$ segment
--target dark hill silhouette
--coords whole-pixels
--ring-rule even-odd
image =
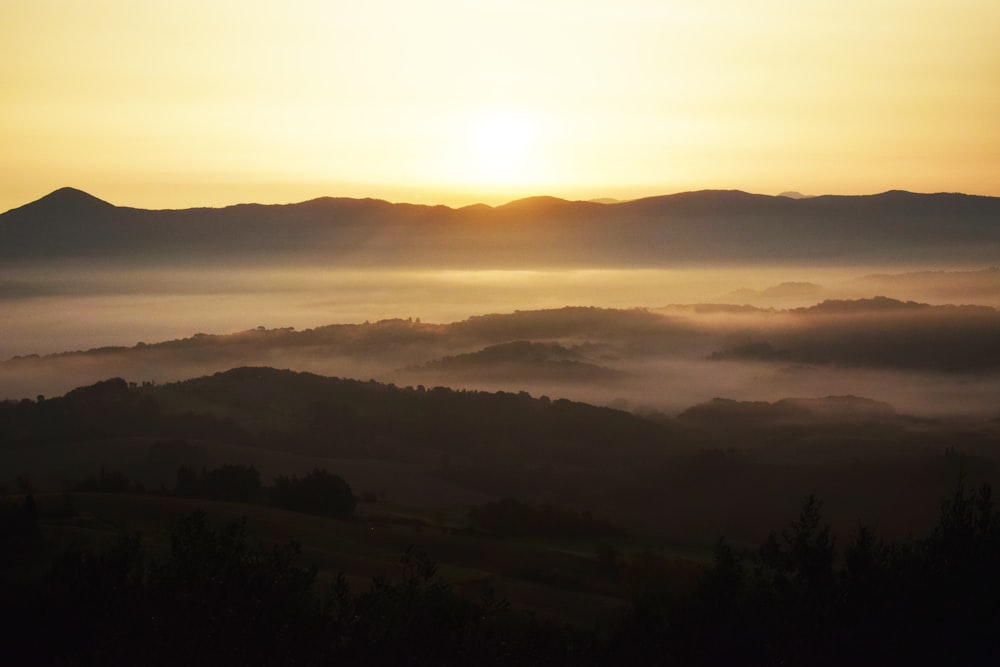
[[[847,367],[876,367],[966,373],[990,373],[1000,367],[1000,351],[997,346],[1000,335],[1000,311],[990,307],[971,305],[931,305],[882,297],[856,300],[829,300],[815,306],[786,311],[796,317],[796,326],[783,331],[757,332],[756,339],[712,354],[711,359],[722,360],[738,359],[832,365]]]
[[[680,193],[617,203],[570,201],[549,197],[533,197],[494,207],[481,205],[459,208],[390,203],[382,200],[323,197],[295,204],[275,205],[243,204],[216,209],[148,210],[117,207],[77,190],[65,187],[33,203],[0,214],[0,261],[104,257],[195,261],[289,259],[346,264],[432,266],[651,266],[697,262],[797,261],[832,262],[847,260],[890,262],[918,260],[988,262],[1000,254],[1000,198],[952,194],[920,194],[898,191],[866,196],[825,196],[797,199],[718,190]]]
[[[572,461],[575,457],[588,456],[599,462],[628,463],[636,457],[662,458],[678,451],[671,428],[622,411],[561,399],[533,398],[526,393],[458,391],[442,387],[426,389],[331,377],[263,367],[242,367],[180,382],[141,389],[116,378],[72,390],[64,396],[36,401],[0,402],[0,450],[42,443],[117,437],[208,440],[316,456],[439,462],[441,453],[501,461]],[[170,406],[188,406],[179,412]]]
[[[114,445],[119,466],[144,455],[136,446],[149,447],[149,464],[189,455],[193,446],[234,453],[267,450],[298,456],[418,464],[441,478],[481,495],[578,508],[685,543],[712,544],[723,531],[739,540],[764,538],[775,512],[813,490],[837,501],[839,527],[854,528],[860,518],[904,534],[936,511],[938,492],[953,486],[961,470],[978,480],[996,478],[997,431],[969,429],[970,423],[928,422],[897,415],[885,404],[849,396],[756,403],[719,400],[694,407],[675,421],[651,414],[649,418],[572,401],[534,398],[525,393],[460,391],[444,388],[405,387],[249,366],[157,387],[128,387],[117,378],[44,400],[0,401],[0,471],[41,479],[64,456],[63,470],[88,443]],[[72,471],[73,476],[95,473],[96,469]]]
[[[827,313],[831,314],[842,313],[847,314],[878,311],[909,310],[931,308],[929,304],[910,301],[904,301],[882,296],[877,296],[870,298],[851,300],[825,300],[820,303],[810,307],[793,309],[792,312],[807,313]]]
[[[0,215],[0,259],[40,259],[78,255],[104,255],[115,251],[118,244],[128,246],[132,235],[127,227],[121,224],[127,209],[122,209],[78,189],[65,186],[40,199]]]
[[[755,401],[740,401],[718,398],[691,407],[677,416],[680,421],[694,423],[713,429],[736,429],[751,425],[756,426],[795,424],[905,422],[908,418],[900,417],[888,403],[851,395],[816,398],[786,398],[775,402]]]
[[[195,400],[208,412],[235,418],[249,433],[268,424],[273,430],[260,431],[258,446],[287,449],[311,454],[414,459],[431,451],[500,460],[512,457],[519,462],[572,460],[577,456],[591,456],[596,461],[623,463],[645,455],[657,459],[677,452],[672,429],[625,412],[561,399],[533,398],[525,393],[457,391],[442,387],[424,389],[329,377],[263,367],[246,367],[158,387],[149,392],[163,402]]]
[[[85,215],[100,212],[107,213],[116,206],[78,189],[70,187],[63,187],[35,201],[13,210],[8,213],[19,212],[23,213],[28,212],[38,215],[52,216],[69,215]]]

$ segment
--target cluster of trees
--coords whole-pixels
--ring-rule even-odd
[[[119,471],[107,471],[102,467],[98,474],[92,474],[80,480],[72,486],[72,490],[78,492],[123,493],[145,493],[145,487],[140,483],[132,480],[126,475]]]
[[[991,665],[1000,659],[1000,568],[1000,518],[989,485],[971,493],[962,486],[944,503],[938,525],[922,539],[885,541],[861,525],[841,551],[821,516],[819,500],[808,497],[797,520],[781,533],[773,533],[756,552],[739,551],[723,542],[718,545],[714,565],[707,569],[696,592],[679,604],[665,604],[666,597],[650,590],[638,597],[634,611],[616,634],[623,653],[635,646],[640,653],[651,647],[681,664],[822,665]]]
[[[756,340],[712,353],[711,359],[743,359],[854,367],[890,368],[958,373],[995,371],[1000,363],[995,344],[1000,334],[1000,312],[991,307],[962,305],[931,305],[882,297],[849,301],[829,300],[814,306],[787,311],[794,317],[790,326],[749,325],[743,336],[753,336]]]
[[[559,632],[538,634],[549,643],[535,640],[530,631],[511,624],[505,605],[487,594],[479,601],[465,600],[437,575],[434,565],[420,554],[405,553],[397,576],[375,578],[366,590],[352,591],[342,577],[326,590],[317,590],[315,568],[302,566],[296,546],[266,546],[249,540],[242,523],[216,527],[200,512],[180,520],[172,529],[169,557],[148,563],[137,535],[123,535],[116,545],[103,553],[75,547],[59,555],[43,575],[3,582],[2,599],[18,606],[6,627],[5,657],[17,663],[58,664],[314,665],[329,664],[399,665],[559,664],[570,645]]]
[[[357,504],[351,488],[345,480],[322,469],[316,469],[301,478],[294,475],[290,477],[278,476],[275,480],[270,492],[271,501],[274,506],[300,512],[345,518],[352,515]]]
[[[278,476],[271,487],[267,488],[262,485],[259,473],[255,467],[235,464],[226,464],[220,467],[198,473],[190,466],[181,466],[177,471],[176,494],[183,497],[192,497],[241,502],[262,502],[267,500],[275,507],[299,512],[344,518],[351,517],[356,505],[356,499],[349,484],[342,478],[323,469],[315,469],[301,478],[297,476]]]
[[[588,511],[579,512],[553,507],[548,503],[537,505],[507,497],[498,501],[474,507],[470,511],[470,518],[481,529],[491,534],[506,537],[548,538],[565,539],[592,538],[616,538],[625,536],[625,530],[622,526],[595,517]]]
[[[299,512],[344,518],[353,516],[357,501],[349,484],[342,478],[323,469],[315,469],[301,478],[295,475],[277,477],[271,487],[263,486],[259,472],[253,465],[225,464],[216,468],[198,471],[188,465],[182,465],[177,470],[173,494],[180,497],[251,503],[270,502],[273,506]],[[118,471],[107,472],[102,468],[99,474],[91,475],[73,485],[72,490],[79,492],[122,493],[143,493],[144,489],[141,484],[131,481],[125,474]],[[164,488],[162,493],[170,493]]]

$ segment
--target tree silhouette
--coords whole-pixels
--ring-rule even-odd
[[[271,501],[276,507],[307,513],[345,518],[352,515],[356,505],[356,500],[349,485],[342,478],[323,469],[316,469],[302,478],[281,476],[277,477],[270,491]]]

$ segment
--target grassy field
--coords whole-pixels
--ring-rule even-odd
[[[426,553],[438,566],[439,573],[462,593],[475,599],[491,588],[515,607],[543,617],[586,627],[609,623],[624,609],[634,588],[651,582],[680,591],[687,589],[699,572],[704,553],[684,554],[636,541],[621,540],[611,544],[619,560],[613,566],[598,558],[596,541],[557,541],[499,539],[461,531],[467,524],[464,507],[425,509],[384,503],[360,503],[355,520],[347,521],[285,511],[265,506],[147,495],[76,493],[71,497],[75,515],[59,517],[54,512],[66,503],[63,494],[41,494],[37,497],[43,520],[43,533],[57,547],[80,541],[99,547],[111,543],[118,531],[141,531],[145,551],[153,561],[168,554],[170,525],[181,516],[203,509],[211,521],[221,524],[234,521],[245,521],[248,536],[266,543],[297,542],[302,548],[303,564],[316,564],[322,586],[344,573],[353,589],[363,590],[374,575],[398,575],[403,554],[410,548]]]

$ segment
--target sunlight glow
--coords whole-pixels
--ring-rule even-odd
[[[917,4],[893,0],[825,2],[706,0],[697,4],[658,0],[622,0],[616,4],[546,0],[496,2],[372,0],[361,4],[297,0],[284,4],[208,0],[138,3],[128,0],[7,0],[0,28],[0,147],[0,212],[68,184],[123,205],[155,208],[230,204],[239,201],[283,203],[327,194],[453,204],[500,203],[528,195],[623,199],[701,188],[736,188],[755,192],[872,193],[894,188],[999,195],[1000,135],[997,131],[1000,3],[975,0]]]
[[[499,179],[509,180],[525,169],[527,161],[531,159],[531,153],[534,146],[536,129],[523,117],[510,113],[497,112],[483,117],[473,124],[470,141],[474,156],[483,172]]]
[[[456,188],[484,193],[513,193],[501,202],[543,191],[558,180],[559,171],[555,167],[553,145],[558,138],[551,128],[544,114],[528,109],[485,105],[457,109],[438,118],[436,132],[440,139],[439,149],[429,162],[430,170],[437,181],[453,184]]]

